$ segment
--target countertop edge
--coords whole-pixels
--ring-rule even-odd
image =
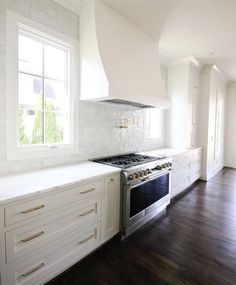
[[[87,182],[101,178],[103,178],[110,175],[118,173],[122,170],[118,168],[113,167],[115,168],[112,170],[108,170],[102,174],[100,173],[96,175],[92,175],[88,178],[76,179],[74,181],[66,183],[58,184],[58,185],[46,188],[38,189],[35,190],[30,193],[20,194],[13,197],[5,198],[1,199],[0,202],[0,206],[16,203],[23,200],[30,200],[36,197],[40,197],[44,195],[60,192],[63,188],[70,187],[78,185],[78,186],[82,185]]]

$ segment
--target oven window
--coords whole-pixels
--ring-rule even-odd
[[[131,190],[130,191],[130,218],[134,216],[146,208],[159,200],[165,196],[169,194],[169,174],[166,174],[153,180],[136,187]]]

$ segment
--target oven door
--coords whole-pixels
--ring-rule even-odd
[[[170,172],[157,176],[151,178],[151,179],[144,181],[132,186],[125,186],[124,191],[125,191],[124,195],[125,199],[124,204],[124,214],[123,221],[126,228],[133,225],[164,203],[170,200]]]

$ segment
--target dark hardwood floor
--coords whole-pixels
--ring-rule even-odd
[[[230,169],[224,169],[207,183],[200,181],[195,184],[185,193],[171,204],[165,215],[153,219],[123,242],[113,240],[77,264],[68,271],[47,285],[88,285],[92,284],[127,285],[151,284],[160,285],[164,284],[179,285],[236,285],[236,170]]]

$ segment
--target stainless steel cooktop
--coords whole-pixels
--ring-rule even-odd
[[[150,162],[166,158],[166,156],[163,156],[161,155],[157,157],[153,157],[151,156],[138,154],[134,153],[129,153],[131,154],[127,154],[114,156],[103,158],[91,160],[94,162],[96,162],[101,163],[120,168],[125,169],[135,166]]]

